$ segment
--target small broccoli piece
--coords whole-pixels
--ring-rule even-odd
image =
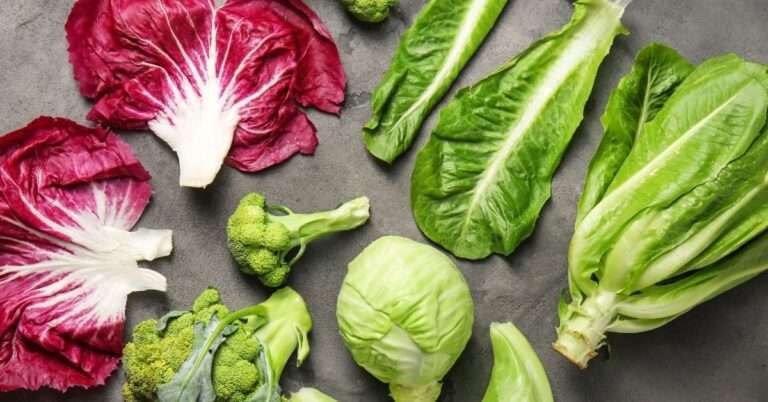
[[[123,363],[127,378],[126,382],[123,387],[123,395],[127,402],[145,402],[157,400],[154,395],[158,385],[169,382],[184,362],[191,351],[194,336],[193,332],[194,316],[190,314],[185,314],[171,322],[163,335],[157,330],[157,320],[149,320],[139,323],[134,329],[133,341],[126,344],[124,350]]]
[[[127,379],[121,390],[126,402],[149,402],[158,400],[158,389],[176,380],[176,376],[188,360],[193,359],[197,350],[207,354],[207,349],[200,349],[199,345],[222,336],[223,342],[217,348],[208,372],[215,396],[215,402],[243,402],[252,397],[254,392],[265,383],[267,378],[278,379],[291,354],[298,349],[300,362],[309,351],[298,346],[306,344],[306,336],[312,325],[308,311],[300,295],[287,287],[276,292],[266,301],[258,305],[232,312],[223,304],[216,289],[207,289],[195,301],[191,311],[171,316],[163,329],[157,320],[143,321],[134,328],[132,341],[124,347],[124,367]],[[197,370],[193,375],[205,375],[205,371]],[[206,327],[215,331],[195,331]],[[271,392],[280,392],[276,386]]]
[[[241,200],[238,207],[229,219],[227,229],[230,250],[241,271],[248,274],[257,276],[264,285],[274,287],[282,285],[286,280],[291,268],[302,256],[308,243],[327,234],[353,229],[365,223],[369,217],[369,200],[365,197],[357,198],[342,205],[335,210],[308,214],[298,214],[282,206],[268,207],[263,195],[251,192]],[[283,214],[273,214],[269,211],[279,211]]]
[[[342,3],[348,11],[351,14],[357,19],[365,22],[376,23],[384,21],[388,17],[391,7],[395,6],[398,2],[398,0],[341,0]]]
[[[261,346],[257,339],[253,338],[253,332],[242,325],[235,333],[229,336],[227,340],[218,350],[213,370],[213,382],[216,395],[223,400],[237,402],[244,401],[248,395],[262,379],[262,374],[256,365]]]

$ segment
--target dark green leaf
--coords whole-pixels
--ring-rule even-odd
[[[432,109],[450,87],[465,65],[479,47],[495,23],[508,0],[431,0],[424,7],[413,24],[404,34],[387,73],[372,96],[372,116],[364,128],[364,140],[370,153],[385,162],[391,163],[410,147],[422,124]]]

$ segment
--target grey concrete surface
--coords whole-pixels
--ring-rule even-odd
[[[446,379],[442,402],[479,402],[487,384],[492,363],[488,326],[493,321],[513,320],[528,336],[547,368],[557,401],[638,402],[756,402],[768,399],[768,275],[758,278],[698,308],[665,327],[643,335],[610,335],[611,356],[596,358],[587,372],[574,368],[550,348],[557,322],[555,311],[558,294],[566,285],[566,251],[585,168],[601,137],[599,118],[609,93],[629,67],[636,52],[651,40],[672,45],[694,61],[731,51],[768,64],[768,2],[764,0],[635,0],[624,18],[633,35],[619,38],[603,67],[582,128],[578,132],[555,179],[552,201],[546,206],[535,234],[509,258],[494,257],[478,263],[459,262],[472,288],[478,311],[473,339]],[[149,133],[124,133],[154,177],[155,196],[140,225],[175,230],[174,255],[150,265],[169,278],[168,293],[136,293],[129,298],[127,327],[175,308],[186,308],[200,291],[209,285],[218,287],[232,306],[245,306],[262,300],[268,293],[255,280],[237,273],[225,247],[224,223],[241,195],[254,190],[266,192],[270,198],[302,211],[332,207],[342,200],[364,194],[372,197],[373,218],[363,229],[313,244],[293,275],[290,283],[307,299],[314,318],[311,357],[301,369],[288,368],[282,382],[286,391],[315,385],[344,402],[387,402],[387,389],[355,365],[336,332],[335,301],[347,264],[367,243],[384,234],[397,234],[423,240],[409,211],[409,177],[415,153],[410,151],[394,169],[384,169],[368,158],[360,139],[360,128],[369,115],[369,96],[385,69],[400,36],[424,1],[403,0],[391,19],[382,25],[369,26],[353,22],[334,0],[306,0],[326,22],[338,42],[349,78],[348,99],[341,118],[311,112],[319,132],[320,144],[315,157],[299,157],[262,174],[247,175],[225,167],[214,184],[202,192],[177,187],[178,166],[172,151]],[[1,0],[0,5],[0,132],[9,132],[42,114],[68,117],[84,123],[89,104],[78,95],[68,62],[63,28],[72,0]],[[493,33],[452,91],[472,83],[521,50],[538,37],[561,26],[570,16],[570,4],[563,0],[511,0]],[[0,402],[68,401],[73,402],[119,401],[123,372],[116,372],[105,387],[67,392],[16,392],[0,395]],[[435,121],[433,114],[419,140],[420,146]]]

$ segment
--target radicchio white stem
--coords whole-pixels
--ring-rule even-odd
[[[157,258],[168,256],[172,250],[172,230],[155,230],[141,228],[132,232],[114,230],[113,235],[117,238],[119,246],[114,252],[134,260],[141,261],[151,261]]]
[[[212,182],[218,173],[231,147],[235,130],[240,118],[236,109],[229,109],[221,95],[221,86],[215,75],[201,86],[202,93],[198,95],[191,87],[185,88],[184,92],[174,103],[171,109],[149,123],[150,129],[171,146],[178,156],[180,168],[180,177],[179,182],[181,186],[204,188]]]

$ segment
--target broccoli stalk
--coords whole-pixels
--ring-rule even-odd
[[[394,7],[398,2],[398,0],[341,0],[341,2],[350,14],[351,14],[357,19],[365,22],[376,23],[384,21],[388,17],[391,7]]]
[[[201,402],[243,402],[247,400],[280,401],[280,391],[278,383],[283,370],[291,355],[296,351],[299,366],[309,353],[307,335],[312,325],[310,315],[301,296],[288,287],[277,291],[263,303],[233,312],[221,303],[218,291],[209,288],[200,295],[189,312],[172,312],[159,320],[149,320],[138,324],[134,330],[133,341],[127,344],[124,351],[124,365],[127,376],[123,389],[123,394],[127,402],[195,400]]]
[[[363,196],[348,202],[334,210],[307,214],[296,213],[283,206],[267,206],[263,195],[251,192],[241,200],[236,210],[229,219],[227,229],[230,250],[241,271],[248,274],[257,276],[264,285],[271,287],[277,287],[284,284],[292,267],[303,255],[309,243],[331,233],[351,230],[367,222],[369,215],[369,199]]]

